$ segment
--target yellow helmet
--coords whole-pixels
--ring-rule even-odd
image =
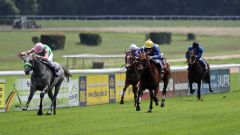
[[[152,48],[154,44],[150,39],[146,41],[145,44],[145,48]]]

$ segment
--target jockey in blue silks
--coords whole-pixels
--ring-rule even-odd
[[[144,52],[149,54],[150,59],[154,61],[154,62],[160,66],[160,72],[161,74],[164,73],[164,69],[163,71],[164,67],[163,58],[161,57],[161,53],[160,49],[158,45],[153,43],[149,38],[145,43],[145,44],[141,49],[140,47],[139,51]]]
[[[191,45],[188,49],[188,51],[193,51],[193,53],[196,57],[197,59],[200,63],[206,72],[207,68],[208,69],[206,61],[203,59],[202,60],[202,55],[204,51],[204,49],[200,46],[198,42],[193,42],[192,47]],[[185,55],[186,59],[190,59],[188,58],[191,57],[186,55],[186,57]]]

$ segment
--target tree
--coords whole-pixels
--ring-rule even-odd
[[[37,14],[38,10],[38,5],[37,0],[16,0],[16,1],[15,3],[18,8],[19,8],[21,16],[22,15],[33,15]]]
[[[15,15],[19,14],[20,11],[19,10],[16,6],[14,2],[11,0],[0,0],[0,15]]]

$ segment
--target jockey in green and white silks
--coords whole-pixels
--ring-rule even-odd
[[[51,48],[47,45],[41,43],[37,43],[33,48],[25,52],[21,52],[20,55],[24,55],[29,54],[27,55],[34,53],[36,53],[38,56],[39,57],[47,62],[48,64],[54,71],[53,73],[57,76],[58,69],[56,69],[56,66],[55,68],[53,61],[52,63],[53,58],[53,54]]]

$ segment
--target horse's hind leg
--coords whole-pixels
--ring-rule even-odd
[[[51,115],[52,113],[53,107],[53,103],[54,99],[53,96],[52,89],[48,91],[48,95],[51,100],[52,103],[51,104],[49,109],[47,113],[47,115]]]
[[[126,90],[129,85],[129,84],[125,82],[125,87],[124,85],[123,92],[121,98],[120,104],[124,104],[124,97]]]
[[[60,81],[56,84],[53,98],[53,114],[56,115],[56,101],[59,90],[62,83],[63,79],[62,80],[58,80]]]
[[[205,82],[207,82],[209,86],[209,91],[212,92],[213,92],[212,87],[211,89],[210,78],[210,73],[208,72],[205,78]]]

